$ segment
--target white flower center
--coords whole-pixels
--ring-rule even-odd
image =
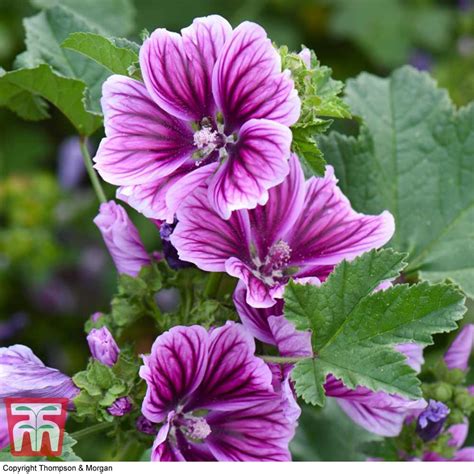
[[[211,129],[211,127],[204,127],[199,130],[195,132],[193,137],[194,141],[194,145],[200,150],[202,150],[208,153],[212,152],[217,146],[217,142],[218,132]]]
[[[184,430],[187,436],[195,440],[202,440],[208,437],[211,433],[211,429],[205,418],[201,417],[191,416],[193,415],[188,415],[185,417]]]

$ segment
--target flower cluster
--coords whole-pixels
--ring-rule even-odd
[[[224,18],[214,15],[197,19],[179,34],[158,28],[141,45],[139,60],[142,80],[112,74],[103,85],[102,105],[106,133],[93,160],[102,179],[119,187],[116,196],[154,222],[162,239],[162,253],[149,255],[125,209],[113,201],[102,204],[95,221],[117,269],[131,283],[143,268],[160,260],[170,272],[193,266],[205,272],[225,273],[234,284],[233,301],[240,323],[232,321],[210,327],[176,325],[156,338],[149,355],[145,355],[138,375],[147,383],[144,400],[117,367],[123,354],[114,338],[114,323],[107,327],[99,314],[93,316],[87,340],[91,354],[91,372],[73,379],[88,394],[75,400],[78,407],[86,399],[103,396],[99,404],[117,424],[141,403],[141,415],[134,417],[134,428],[143,435],[155,436],[150,458],[155,461],[290,461],[289,447],[300,413],[290,376],[295,358],[312,358],[311,333],[299,331],[285,318],[283,293],[290,280],[298,284],[321,285],[339,263],[385,245],[395,233],[394,217],[387,211],[372,216],[356,212],[338,186],[333,167],[327,166],[323,176],[306,178],[298,155],[292,151],[292,126],[299,121],[303,100],[288,70],[282,70],[280,56],[261,26],[247,21],[233,29]],[[361,386],[348,387],[331,372],[324,381],[325,395],[335,398],[343,411],[357,424],[377,435],[396,438],[413,419],[419,439],[429,443],[443,433],[452,410],[440,400],[410,399]],[[27,394],[76,397],[79,391],[70,378],[45,366],[24,345],[0,350],[0,397]],[[445,356],[448,368],[467,369],[466,340],[474,337],[468,328]],[[400,344],[396,348],[417,373],[423,362],[422,348],[415,344]],[[466,429],[451,425],[452,445],[458,447]],[[256,340],[280,361],[256,356]],[[311,68],[310,51],[300,53],[302,67]],[[131,292],[139,299],[140,286],[130,283]],[[110,382],[92,383],[99,372]],[[381,291],[392,283],[385,281],[377,290]],[[0,427],[4,416],[0,405]],[[0,445],[5,443],[0,429]]]

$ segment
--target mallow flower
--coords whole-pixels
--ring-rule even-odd
[[[0,348],[0,400],[9,397],[36,397],[40,398],[49,397],[63,397],[71,400],[79,393],[79,389],[75,386],[70,377],[63,374],[56,369],[48,367],[33,353],[31,349],[23,345],[12,345],[14,346]]]
[[[291,277],[299,280],[316,282],[325,279],[335,266],[344,259],[352,259],[366,251],[383,246],[392,237],[394,230],[394,219],[388,211],[375,216],[356,213],[336,184],[333,168],[328,165],[324,178],[313,177],[305,182],[303,171],[296,155],[290,157],[290,172],[284,182],[270,190],[267,203],[252,210],[242,210],[234,212],[229,220],[222,220],[210,205],[207,196],[208,189],[203,185],[196,189],[182,204],[177,213],[178,223],[170,238],[173,245],[177,248],[180,259],[191,262],[206,271],[227,273],[242,280],[247,290],[246,300],[249,305],[256,307],[270,307],[283,295],[284,287]]]
[[[14,397],[37,398],[46,398],[51,397],[66,398],[70,400],[69,409],[73,408],[72,399],[79,394],[79,390],[68,376],[53,368],[47,367],[39,358],[35,356],[31,349],[23,345],[15,345],[0,348],[0,449],[8,445],[8,429],[6,417],[6,409],[3,402],[3,398]]]
[[[254,355],[255,347],[254,340],[239,323],[228,322],[225,326],[208,330],[198,326],[177,326],[157,338],[149,356],[144,356],[144,363],[139,374],[147,382],[147,391],[142,407],[142,413],[151,423],[163,423],[153,445],[151,459],[157,461],[290,461],[288,445],[294,433],[295,423],[290,423],[285,415],[285,408],[281,394],[275,391],[272,385],[272,373],[265,363]]]
[[[196,19],[179,34],[160,28],[154,31],[140,49],[140,65],[143,83],[125,76],[112,75],[103,85],[102,107],[104,115],[106,137],[102,140],[95,158],[95,167],[105,181],[121,186],[117,195],[148,217],[172,222],[175,211],[183,197],[204,179],[210,178],[207,196],[210,205],[221,218],[228,219],[233,210],[252,208],[267,201],[269,189],[282,182],[288,172],[288,161],[292,136],[289,127],[297,121],[300,113],[300,101],[288,71],[282,72],[280,57],[263,28],[255,23],[245,22],[233,30],[225,18],[215,15]]]
[[[351,389],[345,386],[341,380],[329,375],[325,381],[324,388],[326,396],[335,398],[339,406],[353,421],[367,430],[378,435],[389,437],[397,436],[400,432],[406,418],[418,412],[426,407],[426,401],[422,399],[418,400],[410,400],[400,396],[388,394],[382,391],[376,392],[361,386]],[[297,331],[292,323],[281,315],[268,316],[267,322],[274,342],[281,356],[290,358],[299,357],[311,357],[313,354],[311,346],[311,333],[307,331]],[[287,395],[287,412],[289,416],[297,410],[294,406],[295,402],[293,393],[288,387],[290,383],[289,379],[293,364],[270,364],[274,377],[278,378],[282,388],[282,393]],[[419,361],[422,356],[422,348],[415,344],[403,344],[396,348],[407,356],[407,363],[412,366],[415,370],[419,368]],[[266,312],[266,309],[260,309],[256,311]]]
[[[99,229],[110,254],[119,273],[129,275],[134,277],[138,275],[142,267],[150,264],[150,258],[144,247],[139,235],[138,230],[128,216],[124,208],[113,201],[101,204],[99,214],[94,218],[94,222]]]

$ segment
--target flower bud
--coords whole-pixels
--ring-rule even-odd
[[[92,329],[86,338],[93,358],[105,365],[112,367],[117,361],[120,350],[109,330],[105,326],[99,329]]]
[[[94,220],[102,235],[105,243],[119,273],[126,274],[133,277],[137,276],[142,267],[150,264],[150,258],[143,245],[137,229],[128,216],[124,208],[112,201],[101,204],[99,213]]]
[[[118,417],[124,416],[132,410],[132,405],[131,401],[129,397],[121,397],[116,400],[107,410],[111,415]]]
[[[158,431],[157,426],[156,424],[152,422],[144,416],[140,415],[137,419],[136,422],[136,426],[137,430],[145,434],[152,435],[156,435]]]
[[[433,398],[441,402],[447,402],[451,399],[453,395],[453,391],[452,387],[448,384],[443,382],[439,382],[441,383],[434,384],[432,392],[433,396]]]

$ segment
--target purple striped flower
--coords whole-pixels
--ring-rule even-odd
[[[215,272],[226,272],[242,280],[247,288],[246,302],[255,307],[272,307],[277,298],[281,298],[286,284],[291,276],[296,279],[311,278],[313,282],[325,279],[335,266],[344,259],[352,259],[366,251],[382,246],[389,241],[394,231],[394,221],[392,215],[386,211],[377,216],[359,214],[352,209],[348,200],[336,185],[337,181],[332,168],[328,166],[324,178],[312,178],[305,182],[303,172],[297,157],[293,154],[290,160],[290,173],[282,184],[270,190],[268,202],[251,211],[243,210],[234,212],[229,220],[222,220],[208,203],[206,186],[201,186],[184,201],[177,213],[178,223],[170,239],[177,250],[181,260],[190,261],[203,270]]]
[[[267,201],[269,189],[282,182],[288,172],[291,138],[290,126],[299,119],[300,101],[288,71],[282,72],[280,58],[263,28],[254,23],[244,22],[235,29],[221,16],[212,15],[196,19],[179,34],[159,28],[145,41],[140,51],[140,64],[144,83],[122,76],[113,75],[104,83],[102,103],[105,120],[106,138],[102,140],[95,159],[95,166],[106,181],[121,186],[118,196],[147,216],[172,222],[175,211],[183,197],[204,180],[209,179],[208,198],[213,209],[226,220],[233,210],[252,208]]]
[[[124,208],[113,201],[101,204],[99,214],[95,217],[94,222],[97,226],[102,234],[105,243],[119,273],[129,275],[134,277],[138,275],[142,267],[150,264],[150,258],[143,245],[137,229],[128,216]]]
[[[177,326],[158,337],[153,346],[151,355],[145,357],[139,374],[147,383],[148,388],[141,412],[150,422],[163,424],[155,440],[152,451],[152,461],[286,461],[290,460],[288,444],[294,433],[295,423],[289,423],[285,415],[285,408],[280,394],[273,389],[271,371],[262,360],[254,356],[254,341],[241,325],[229,321],[225,326],[207,331],[199,326],[184,327]]]
[[[49,397],[64,397],[72,400],[79,392],[78,388],[73,384],[71,378],[52,368],[46,367],[42,361],[34,355],[30,348],[22,345],[12,345],[14,346],[0,348],[0,400],[9,397],[36,397],[40,398]]]

